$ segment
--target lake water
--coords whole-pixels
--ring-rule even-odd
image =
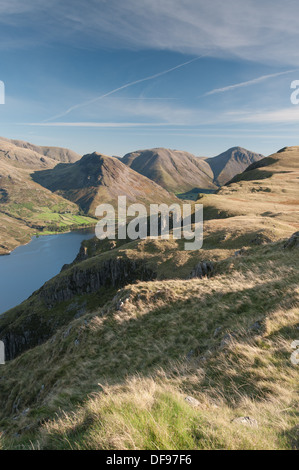
[[[38,289],[48,280],[60,272],[63,265],[72,262],[78,253],[82,241],[94,237],[94,228],[92,229],[80,230],[62,234],[34,237],[29,244],[16,248],[10,255],[4,256],[0,256],[0,314],[17,305],[29,297],[34,291]]]

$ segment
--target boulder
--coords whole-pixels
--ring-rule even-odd
[[[233,423],[239,424],[252,427],[258,427],[258,423],[255,419],[248,416],[244,417],[239,417],[232,420]]]
[[[187,396],[185,399],[185,400],[190,406],[194,407],[198,407],[200,404],[200,402],[196,399],[191,396]]]
[[[197,278],[210,277],[213,275],[214,271],[214,264],[211,262],[199,262],[195,267],[190,274],[189,279]]]
[[[286,249],[299,248],[299,232],[295,232],[285,243],[284,245],[284,249]]]

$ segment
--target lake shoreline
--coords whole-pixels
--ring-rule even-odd
[[[60,273],[63,266],[67,264],[71,264],[79,253],[82,242],[94,237],[94,227],[89,226],[62,233],[52,234],[46,234],[42,237],[33,236],[30,242],[19,246],[8,255],[4,255],[0,260],[0,276],[2,280],[0,287],[0,315],[23,302],[46,282]]]
[[[78,231],[88,230],[93,228],[96,227],[96,223],[85,226],[80,226],[77,228],[59,232],[50,232],[46,233],[44,232],[40,232],[33,234],[28,242],[18,244],[13,250],[9,251],[6,253],[0,253],[0,257],[3,257],[11,255],[16,249],[22,246],[25,246],[32,242],[32,241],[35,237],[37,238],[43,236],[61,235]]]

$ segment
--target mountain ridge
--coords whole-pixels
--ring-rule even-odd
[[[80,159],[82,157],[72,150],[66,148],[53,146],[40,146],[24,141],[16,139],[11,139],[0,137],[0,144],[5,141],[11,143],[17,147],[22,148],[33,151],[42,155],[50,158],[59,162],[66,163],[72,163]]]
[[[264,157],[263,155],[252,152],[241,147],[232,147],[218,156],[211,158],[201,157],[197,157],[188,152],[168,149],[164,148],[157,148],[140,150],[126,154],[122,159],[123,162],[136,171],[148,177],[166,189],[175,193],[184,193],[197,190],[215,190],[238,174],[245,170],[250,164]]]

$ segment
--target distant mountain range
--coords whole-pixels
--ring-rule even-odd
[[[0,149],[3,145],[3,142],[7,142],[12,144],[17,147],[30,150],[37,153],[50,158],[57,161],[65,163],[72,163],[80,159],[82,157],[75,152],[69,149],[58,147],[38,146],[25,141],[9,139],[4,138],[0,136]]]
[[[11,142],[4,140],[0,140],[0,164],[6,163],[17,168],[30,169],[43,169],[50,168],[54,167],[57,163],[56,161],[32,149],[17,146]]]
[[[159,148],[133,152],[126,155],[122,158],[110,157],[96,152],[82,156],[68,149],[56,147],[37,146],[28,142],[0,137],[0,254],[9,251],[21,243],[26,243],[34,232],[46,230],[62,230],[74,226],[94,223],[90,216],[94,216],[95,208],[101,203],[111,203],[117,206],[117,196],[127,196],[128,203],[169,203],[177,201],[176,194],[194,191],[196,199],[196,192],[214,191],[243,171],[251,164],[259,161],[263,156],[238,147],[233,148],[214,158],[197,157],[187,152]],[[88,216],[82,218],[82,213]]]
[[[213,158],[196,157],[188,152],[159,148],[136,151],[125,155],[122,160],[128,166],[143,175],[151,179],[169,191],[176,193],[182,193],[198,189],[216,189],[230,180],[236,175],[242,172],[251,164],[265,157],[264,156],[247,150],[240,147],[234,147],[219,155]]]

